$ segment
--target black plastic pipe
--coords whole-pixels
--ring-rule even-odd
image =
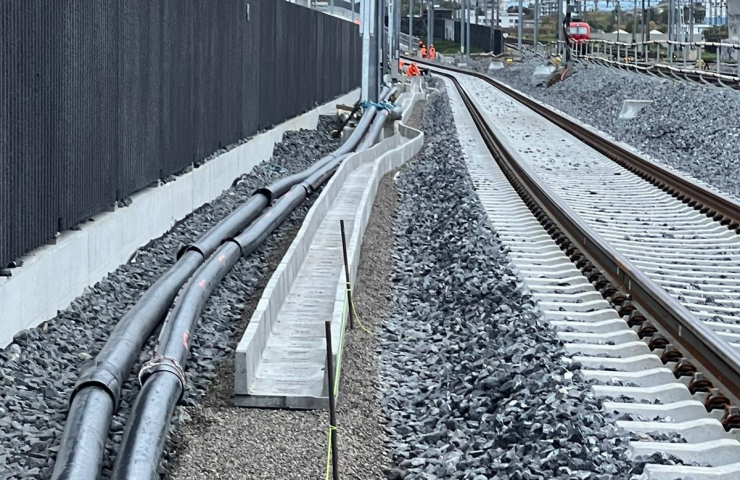
[[[310,168],[280,180],[256,192],[250,200],[230,214],[195,243],[178,252],[179,261],[149,289],[136,304],[119,322],[93,364],[82,371],[71,397],[69,413],[52,476],[52,480],[95,480],[99,473],[111,419],[119,403],[122,385],[127,377],[145,342],[162,320],[180,289],[202,263],[227,239],[231,238],[259,215],[272,200],[281,196],[293,186],[302,182],[344,153],[352,151],[360,141],[366,127],[372,120],[376,109],[372,108],[366,111],[352,135],[336,152],[320,160]],[[391,95],[389,88],[384,93]]]
[[[254,252],[266,239],[306,198],[328,180],[347,154],[333,159],[299,185],[293,187],[241,234],[220,247],[212,257],[193,275],[162,330],[152,360],[143,367],[140,376],[143,386],[134,404],[132,416],[127,424],[119,452],[114,465],[112,480],[139,480],[160,478],[157,469],[172,415],[185,387],[184,366],[188,356],[194,328],[210,294],[241,256],[247,256]]]
[[[71,397],[69,413],[52,476],[52,480],[95,480],[99,473],[112,414],[118,408],[122,386],[146,341],[163,319],[180,289],[196,270],[225,240],[234,236],[261,213],[275,194],[280,194],[292,185],[299,184],[335,157],[329,155],[308,169],[280,180],[256,192],[252,198],[225,218],[193,244],[181,250],[178,262],[154,284],[119,322],[93,364],[84,369],[77,382]],[[359,135],[347,140],[354,146],[360,140]],[[101,397],[100,390],[108,394],[108,400]]]

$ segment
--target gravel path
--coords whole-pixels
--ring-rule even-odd
[[[271,161],[258,166],[248,175],[242,177],[226,192],[179,223],[169,232],[140,250],[131,262],[118,268],[54,318],[37,328],[19,333],[12,344],[0,353],[0,478],[50,478],[54,458],[66,418],[68,398],[81,367],[99,351],[119,318],[131,307],[151,284],[173,264],[175,254],[182,245],[192,242],[249,197],[255,189],[274,180],[307,167],[322,155],[335,149],[339,142],[330,137],[331,121],[323,117],[317,131],[286,132],[282,143],[275,147]],[[295,229],[305,215],[311,202],[305,202],[254,255],[239,261],[208,302],[195,335],[192,351],[186,374],[188,384],[185,393],[184,404],[191,405],[197,403],[216,373],[217,366],[232,354],[240,326],[239,321],[245,302],[271,271],[270,255],[285,243],[289,244]],[[106,447],[108,455],[101,478],[108,478],[112,464],[112,453],[117,450],[123,431],[123,424],[138,390],[136,376],[131,374],[124,388],[121,406],[112,423],[112,432]],[[165,472],[172,458],[174,443],[168,438],[162,468]],[[187,415],[179,408],[175,425],[187,423]],[[147,360],[151,345],[146,345],[139,362]]]
[[[530,297],[523,292],[515,270],[494,232],[476,195],[466,169],[446,96],[438,95],[429,100],[423,123],[428,145],[419,161],[402,170],[397,182],[400,197],[394,226],[392,307],[381,337],[382,403],[390,436],[389,446],[394,467],[390,478],[423,479],[519,479],[523,478],[602,479],[628,478],[641,472],[641,466],[632,464],[627,448],[628,437],[601,414],[601,401],[595,399],[577,364],[570,364],[552,330],[543,323]]]
[[[689,174],[727,193],[740,197],[740,178],[736,175],[740,162],[740,92],[661,79],[600,66],[580,65],[574,76],[549,88],[530,86],[531,73],[539,62],[532,61],[493,72],[492,76],[591,125],[639,149],[658,161]],[[638,118],[633,120],[619,120],[618,116],[624,99],[653,100],[653,104],[645,108]]]

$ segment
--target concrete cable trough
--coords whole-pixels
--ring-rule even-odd
[[[596,272],[589,271],[589,262],[570,246],[567,257],[559,245],[570,245],[560,231],[561,221],[543,220],[543,211],[531,199],[532,188],[514,187],[485,147],[476,129],[484,129],[498,141],[495,151],[507,153],[509,160],[528,165],[523,169],[551,186],[550,200],[573,208],[581,224],[598,232],[593,240],[615,242],[611,251],[621,252],[655,281],[665,286],[700,318],[710,316],[716,320],[707,326],[715,330],[733,330],[736,311],[733,295],[723,299],[727,306],[719,305],[720,290],[732,292],[735,288],[734,276],[725,273],[738,271],[733,254],[724,252],[721,257],[702,254],[697,243],[708,244],[718,252],[734,247],[736,233],[648,183],[562,131],[481,79],[457,73],[450,75],[468,97],[465,106],[458,96],[453,108],[472,177],[484,206],[503,240],[510,245],[513,258],[548,321],[556,328],[572,360],[584,366],[584,374],[597,382],[592,391],[605,400],[604,408],[619,415],[630,414],[633,420],[619,422],[619,426],[633,432],[657,434],[678,433],[685,443],[654,441],[632,441],[633,455],[643,457],[658,453],[674,456],[695,467],[647,464],[646,478],[671,479],[690,474],[696,479],[737,478],[740,473],[740,444],[728,418],[733,411],[716,391],[701,386],[705,380],[701,374],[679,375],[685,363],[665,337],[646,328],[629,301],[615,301],[621,294]],[[709,300],[697,305],[676,293],[675,288],[691,289]],[[717,350],[722,350],[732,332],[713,333]],[[706,278],[712,293],[690,279],[693,275]],[[465,107],[475,110],[476,126]],[[595,252],[581,250],[591,260]],[[526,203],[519,195],[525,191]],[[633,268],[626,259],[625,268]],[[589,280],[581,272],[585,267]]]
[[[291,408],[323,408],[327,407],[326,348],[323,326],[326,319],[332,319],[332,341],[335,364],[340,354],[346,291],[338,220],[344,219],[349,232],[348,246],[351,277],[356,274],[362,238],[378,184],[384,174],[409,160],[422,148],[423,133],[401,124],[397,132],[387,131],[385,139],[371,149],[353,155],[344,162],[312,208],[283,260],[274,273],[264,292],[236,352],[235,403],[241,406]],[[409,115],[416,101],[424,96],[418,80],[397,101],[404,106],[404,119]]]

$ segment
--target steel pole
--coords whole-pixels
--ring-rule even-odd
[[[563,54],[560,52],[564,52],[563,47],[563,40],[564,42],[563,33],[563,0],[557,0],[558,12],[557,37],[558,44],[557,49],[559,54]]]
[[[533,41],[535,52],[539,51],[538,50],[538,41],[539,19],[539,15],[540,11],[539,0],[535,0],[534,7],[535,10],[534,15],[534,26]]]
[[[385,81],[385,75],[387,71],[388,52],[387,51],[388,48],[385,33],[385,19],[387,7],[386,0],[379,0],[378,17],[378,27],[379,49],[378,47],[380,61],[378,62],[380,66],[379,83],[379,88]]]
[[[636,42],[637,18],[637,1],[635,0],[633,4],[633,24],[632,41],[633,46]]]
[[[469,56],[471,52],[470,39],[470,24],[471,22],[470,18],[471,8],[470,9],[472,0],[467,0],[468,4],[468,8],[466,18],[467,22],[466,33],[466,51],[468,56]]]
[[[690,0],[690,4],[689,13],[690,16],[689,21],[689,40],[692,44],[693,43],[694,39],[694,27],[695,5],[695,0]]]
[[[402,0],[389,0],[388,12],[389,22],[388,40],[389,48],[391,80],[398,80],[398,32],[399,34],[398,13],[397,8],[401,1]]]
[[[414,52],[413,31],[413,16],[414,0],[409,0],[409,35],[408,46],[410,51]]]
[[[466,5],[467,0],[461,0],[460,7],[460,50],[461,54],[466,55],[467,53],[465,49],[465,20],[467,4]]]
[[[523,0],[519,0],[518,5],[518,41],[517,46],[521,56],[522,52],[523,46],[522,48],[523,25]]]
[[[361,91],[362,99],[374,102],[378,101],[379,88],[377,75],[378,71],[377,44],[377,34],[376,30],[377,22],[377,17],[374,10],[377,6],[377,0],[362,0],[360,4],[360,33],[362,37],[362,76]]]
[[[427,0],[427,52],[430,44],[431,46],[434,42],[434,4],[431,0]]]
[[[669,40],[668,47],[668,64],[672,63],[673,53],[673,45],[670,43],[673,38],[674,24],[673,26],[674,6],[674,0],[669,0],[668,23],[668,42]]]

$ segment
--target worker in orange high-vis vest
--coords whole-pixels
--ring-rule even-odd
[[[427,58],[427,50],[425,46],[423,44],[420,50],[422,59],[423,58]]]
[[[418,67],[415,63],[412,63],[408,68],[407,75],[410,76],[419,76],[422,74],[421,73]]]
[[[436,50],[434,46],[435,45],[430,45],[429,51],[428,54],[428,58],[431,60],[435,59],[436,55]]]
[[[403,60],[399,59],[398,68],[399,73],[404,73],[404,64]]]

